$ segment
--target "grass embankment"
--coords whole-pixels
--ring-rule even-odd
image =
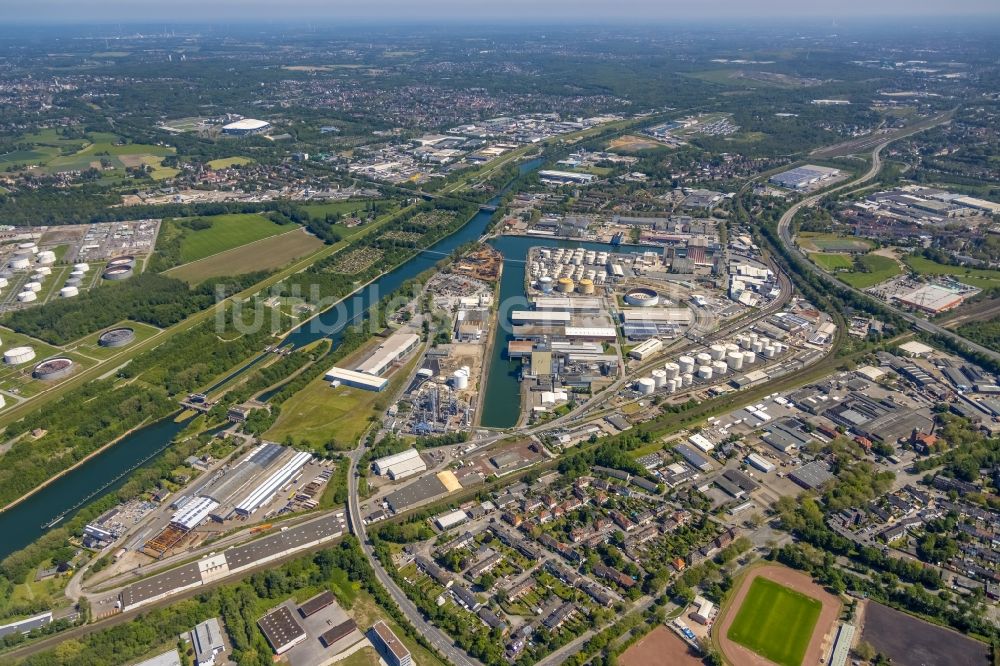
[[[352,449],[360,437],[369,426],[371,417],[378,415],[401,389],[414,370],[422,355],[417,353],[405,366],[394,373],[387,387],[381,392],[368,391],[342,385],[334,389],[322,376],[314,380],[284,403],[281,408],[281,414],[273,426],[263,435],[267,439],[281,442],[290,437],[296,442],[318,449],[333,441],[339,449]]]

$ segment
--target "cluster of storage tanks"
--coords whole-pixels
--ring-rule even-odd
[[[529,275],[543,293],[571,293],[575,291],[584,294],[594,294],[596,285],[604,283],[606,273],[603,267],[608,261],[609,252],[579,249],[573,250],[560,248],[556,249],[542,248],[538,259],[531,261],[529,267]],[[588,268],[595,265],[601,268]]]
[[[755,334],[737,337],[736,342],[713,344],[705,351],[692,355],[682,355],[677,360],[665,363],[662,369],[655,369],[647,376],[636,381],[635,388],[640,394],[647,395],[661,389],[671,393],[682,387],[690,386],[695,379],[706,381],[725,376],[731,372],[742,371],[745,366],[755,364],[759,357],[770,359],[787,350],[787,345]]]
[[[89,264],[80,262],[74,265],[69,277],[60,291],[60,296],[64,298],[70,298],[79,295],[79,289],[86,274],[90,269]]]
[[[42,283],[52,272],[51,265],[55,263],[56,259],[55,253],[49,250],[39,251],[38,247],[32,242],[19,243],[14,254],[8,262],[8,268],[12,270],[25,271],[29,270],[33,271],[17,296],[18,301],[24,303],[36,301],[38,292],[42,290]],[[8,280],[0,277],[0,290],[8,285]]]

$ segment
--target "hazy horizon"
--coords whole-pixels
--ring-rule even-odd
[[[946,3],[928,0],[881,0],[877,2],[858,0],[843,0],[835,7],[792,0],[741,2],[737,0],[708,0],[695,4],[673,0],[621,0],[614,4],[598,0],[551,0],[543,4],[533,0],[509,0],[505,3],[474,7],[462,0],[430,0],[422,2],[408,2],[404,0],[372,0],[361,5],[327,0],[288,0],[279,4],[269,0],[217,0],[208,3],[196,0],[176,0],[169,3],[128,0],[100,0],[88,3],[66,0],[8,0],[4,18],[11,23],[45,25],[112,23],[140,23],[150,21],[195,24],[213,22],[251,22],[270,21],[285,23],[298,21],[406,23],[434,22],[453,23],[540,21],[573,24],[603,21],[622,23],[665,22],[691,20],[724,22],[742,18],[763,20],[823,19],[849,21],[868,18],[896,17],[899,22],[923,18],[1000,18],[1000,3],[995,0],[953,0]]]

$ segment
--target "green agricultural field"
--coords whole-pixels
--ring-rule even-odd
[[[848,255],[839,253],[810,253],[809,258],[816,264],[828,271],[850,270],[854,264]]]
[[[874,243],[866,239],[844,236],[838,234],[817,232],[800,232],[798,236],[798,244],[807,252],[866,252],[874,247]]]
[[[362,199],[358,200],[339,201],[325,203],[309,204],[302,206],[302,208],[311,219],[324,219],[327,215],[334,214],[346,215],[365,211],[368,205],[374,201],[379,202],[383,200],[376,200]]]
[[[211,169],[221,169],[233,166],[238,166],[250,164],[254,162],[251,158],[240,156],[235,156],[233,157],[217,159],[209,161],[207,164]]]
[[[938,263],[919,255],[909,255],[903,259],[908,267],[915,272],[922,275],[949,276],[962,283],[985,290],[993,290],[1000,287],[1000,271],[994,270],[959,267]]]
[[[868,272],[857,271],[837,273],[837,277],[844,282],[858,289],[865,289],[891,278],[902,272],[898,262],[891,258],[872,254],[861,257],[861,263],[868,268]]]
[[[755,579],[728,632],[727,637],[781,666],[801,666],[822,609],[821,602],[770,580],[760,577]]]
[[[198,260],[240,246],[292,230],[294,226],[280,225],[261,215],[255,214],[224,214],[204,217],[200,218],[212,223],[210,228],[197,230],[185,230],[181,245],[181,261],[185,263]]]
[[[212,255],[165,271],[166,275],[184,280],[192,284],[196,284],[213,277],[233,276],[261,270],[272,270],[280,268],[296,259],[318,251],[325,244],[316,237],[306,233],[301,227],[294,227],[289,231]]]

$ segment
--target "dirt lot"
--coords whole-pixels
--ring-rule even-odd
[[[947,666],[953,664],[960,664],[972,666],[985,666],[989,661],[989,647],[985,644],[964,636],[952,630],[937,626],[878,603],[869,601],[865,603],[862,639],[874,646],[877,651],[891,658],[893,664],[900,666]]]
[[[629,152],[634,152],[664,147],[661,143],[651,138],[640,137],[635,135],[627,135],[611,140],[608,145],[608,149],[612,151]]]
[[[766,666],[772,663],[748,649],[728,639],[727,634],[743,602],[754,579],[761,576],[820,601],[822,609],[807,651],[802,663],[806,665],[820,664],[822,659],[829,651],[836,634],[836,629],[841,603],[837,597],[827,592],[806,574],[778,565],[764,565],[753,569],[741,580],[735,594],[728,600],[716,621],[713,632],[727,661],[734,666]]]
[[[659,625],[619,656],[617,662],[622,666],[655,666],[665,664],[672,666],[699,666],[703,663],[701,659],[697,657],[685,642],[672,631],[663,625]]]

